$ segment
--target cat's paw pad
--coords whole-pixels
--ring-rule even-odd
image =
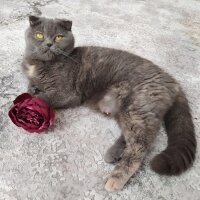
[[[120,179],[121,178],[112,177],[112,176],[108,178],[106,183],[105,185],[105,189],[109,192],[113,192],[121,190],[124,186],[123,180],[122,182]]]

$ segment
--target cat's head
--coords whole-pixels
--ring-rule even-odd
[[[60,19],[50,19],[42,17],[30,16],[29,17],[29,27],[26,32],[25,36],[26,40],[26,56],[27,56],[32,59],[36,59],[44,61],[49,61],[55,59],[56,55],[62,54],[69,55],[72,51],[74,47],[74,39],[73,35],[71,31],[72,22],[68,20]]]

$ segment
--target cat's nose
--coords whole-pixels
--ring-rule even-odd
[[[52,45],[52,43],[47,43],[46,45],[49,47],[53,46]]]

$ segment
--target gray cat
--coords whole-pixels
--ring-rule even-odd
[[[71,30],[72,22],[67,20],[57,19],[50,19],[33,16],[29,16],[30,26],[26,32],[26,48],[24,60],[22,66],[29,80],[29,92],[34,95],[42,98],[55,108],[66,108],[78,106],[84,104],[104,114],[109,117],[113,117],[118,123],[122,132],[121,136],[107,152],[105,156],[105,161],[109,163],[116,163],[115,168],[107,180],[105,187],[107,191],[114,191],[122,189],[129,179],[138,169],[149,147],[154,140],[160,128],[163,119],[168,137],[168,145],[166,149],[155,157],[151,162],[151,166],[153,170],[160,174],[171,175],[177,175],[184,171],[191,166],[195,158],[196,148],[196,142],[193,122],[187,100],[179,84],[169,75],[153,63],[145,59],[124,51],[113,49],[98,47],[74,47],[74,38]]]

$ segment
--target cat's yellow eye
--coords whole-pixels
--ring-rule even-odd
[[[40,41],[44,40],[44,34],[40,32],[36,32],[35,34],[35,38],[38,40],[42,40]]]
[[[55,42],[58,42],[64,38],[64,36],[62,35],[57,35],[55,38]]]

